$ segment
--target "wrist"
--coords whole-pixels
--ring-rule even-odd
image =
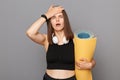
[[[43,17],[47,22],[48,20],[48,19],[46,15],[44,14],[42,14],[41,17]]]
[[[47,13],[43,14],[47,17],[48,20],[49,18]]]
[[[90,61],[89,65],[89,69],[92,69],[93,65]]]

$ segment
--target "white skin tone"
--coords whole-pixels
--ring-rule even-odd
[[[65,9],[61,6],[56,7],[50,6],[50,7],[46,13],[45,15],[46,15],[48,19],[51,18],[51,23],[54,29],[55,34],[57,37],[59,42],[57,43],[60,45],[62,44],[62,40],[65,35],[64,34],[64,30],[63,32],[64,28],[64,23],[63,14],[61,12]],[[45,18],[42,17],[40,18],[30,26],[30,27],[27,31],[26,33],[29,38],[33,41],[41,45],[43,45],[46,51],[48,50],[48,44],[49,44],[47,39],[47,35],[45,34],[40,33],[38,32],[41,27],[43,24],[44,22],[45,24]],[[48,75],[49,75],[54,78],[58,78],[62,79],[63,78],[67,78],[72,76],[76,74],[75,73],[74,70],[60,70],[56,69],[50,70],[47,69],[46,71]],[[92,69],[95,65],[95,63],[94,58],[90,63],[86,58],[82,58],[82,59],[79,60],[81,61],[75,62],[77,69],[82,69],[80,70],[87,69]]]
[[[55,35],[56,35],[59,41],[58,43],[59,45],[63,44],[62,40],[65,35],[64,34],[64,18],[62,13],[57,13],[59,14],[54,15],[51,19],[50,21],[53,27]]]

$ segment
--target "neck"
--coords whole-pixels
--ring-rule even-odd
[[[58,44],[63,44],[63,37],[65,36],[64,31],[55,31],[55,34],[58,39],[59,43],[58,41]]]
[[[61,31],[55,31],[55,35],[59,38],[63,38],[65,35],[64,36],[64,31],[63,30]]]

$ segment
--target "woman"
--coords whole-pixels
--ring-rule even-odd
[[[79,62],[75,62],[74,55],[74,45],[73,40],[74,36],[70,26],[68,18],[66,13],[63,7],[61,6],[54,6],[52,5],[44,15],[41,15],[41,16],[37,21],[33,23],[29,29],[28,29],[26,33],[29,38],[35,42],[43,46],[44,46],[45,50],[46,50],[47,66],[46,72],[43,80],[76,80],[75,75],[75,65],[76,65],[78,69],[92,69],[94,67],[95,63],[95,61],[93,60],[90,62],[88,62],[86,58],[80,59],[80,61]],[[38,32],[41,27],[46,21],[47,23],[47,34],[43,34]]]

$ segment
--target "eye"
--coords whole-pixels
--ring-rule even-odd
[[[59,15],[60,18],[63,18],[63,15]]]
[[[51,19],[55,19],[55,16],[54,16],[52,17],[51,18]]]

